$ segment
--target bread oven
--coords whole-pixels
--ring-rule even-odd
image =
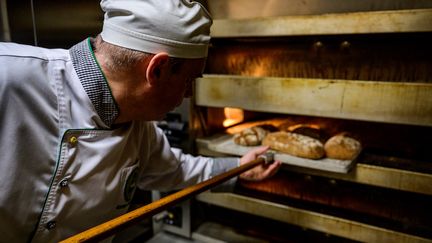
[[[432,238],[432,186],[432,156],[430,152],[432,126],[432,9],[413,9],[324,14],[312,14],[301,16],[277,16],[237,19],[228,17],[214,20],[212,44],[204,77],[197,80],[190,123],[198,155],[221,156],[243,153],[238,147],[221,151],[217,145],[232,139],[233,135],[248,127],[263,124],[279,127],[284,124],[289,127],[312,126],[322,131],[324,140],[341,132],[348,132],[362,143],[361,153],[350,164],[326,167],[325,161],[318,160],[318,166],[285,162],[281,171],[271,179],[260,182],[241,182],[232,193],[203,193],[197,197],[198,203],[209,211],[206,217],[230,226],[243,233],[274,242],[322,241],[401,242],[430,242]]]

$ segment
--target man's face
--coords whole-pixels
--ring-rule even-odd
[[[166,76],[165,74],[161,85],[158,88],[158,98],[159,102],[158,107],[158,113],[161,113],[161,117],[164,117],[166,113],[172,110],[181,104],[184,98],[192,97],[193,93],[193,90],[195,79],[202,76],[205,64],[205,59],[183,59],[179,62],[173,61],[170,65],[170,69]]]

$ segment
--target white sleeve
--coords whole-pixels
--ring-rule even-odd
[[[143,143],[143,162],[138,183],[138,187],[144,190],[155,190],[166,191],[179,189],[201,182],[235,167],[239,165],[239,158],[219,158],[215,159],[208,157],[198,156],[196,157],[188,154],[184,154],[180,149],[171,148],[167,139],[162,130],[153,124],[146,133],[146,142]],[[218,187],[217,191],[227,191],[232,190],[234,183],[235,185],[236,177],[223,185]]]

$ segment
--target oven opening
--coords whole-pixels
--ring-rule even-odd
[[[283,130],[283,131],[294,132],[301,130],[314,130],[318,131],[321,141],[324,142],[333,136],[342,133],[347,133],[352,137],[359,140],[363,146],[362,154],[373,154],[373,156],[378,156],[385,157],[385,164],[390,167],[397,168],[403,168],[407,167],[411,170],[424,172],[431,170],[428,161],[430,161],[428,137],[432,137],[432,127],[356,120],[313,116],[295,115],[253,111],[242,109],[227,107],[222,108],[208,107],[202,107],[199,111],[201,114],[203,126],[196,129],[195,134],[199,134],[196,137],[200,140],[217,135],[224,135],[233,136],[248,128],[256,126],[264,126],[272,132]],[[418,166],[407,161],[414,161],[425,162]],[[375,163],[373,158],[370,163]],[[379,160],[381,165],[384,160]]]

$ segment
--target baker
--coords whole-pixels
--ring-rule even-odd
[[[100,5],[105,13],[102,33],[96,37],[84,40],[68,50],[58,49],[47,49],[11,43],[0,43],[0,242],[56,242],[120,215],[126,212],[136,187],[145,190],[170,190],[182,188],[204,180],[250,161],[266,151],[268,147],[261,147],[250,152],[241,158],[220,158],[192,157],[170,147],[163,133],[152,121],[161,119],[169,111],[179,105],[184,97],[191,97],[194,80],[202,75],[210,39],[209,32],[212,21],[205,9],[198,3],[185,0],[103,0]],[[274,163],[267,166],[259,166],[239,176],[242,180],[261,180],[275,173],[281,163]],[[225,190],[229,190],[235,182],[236,177],[225,184]]]

